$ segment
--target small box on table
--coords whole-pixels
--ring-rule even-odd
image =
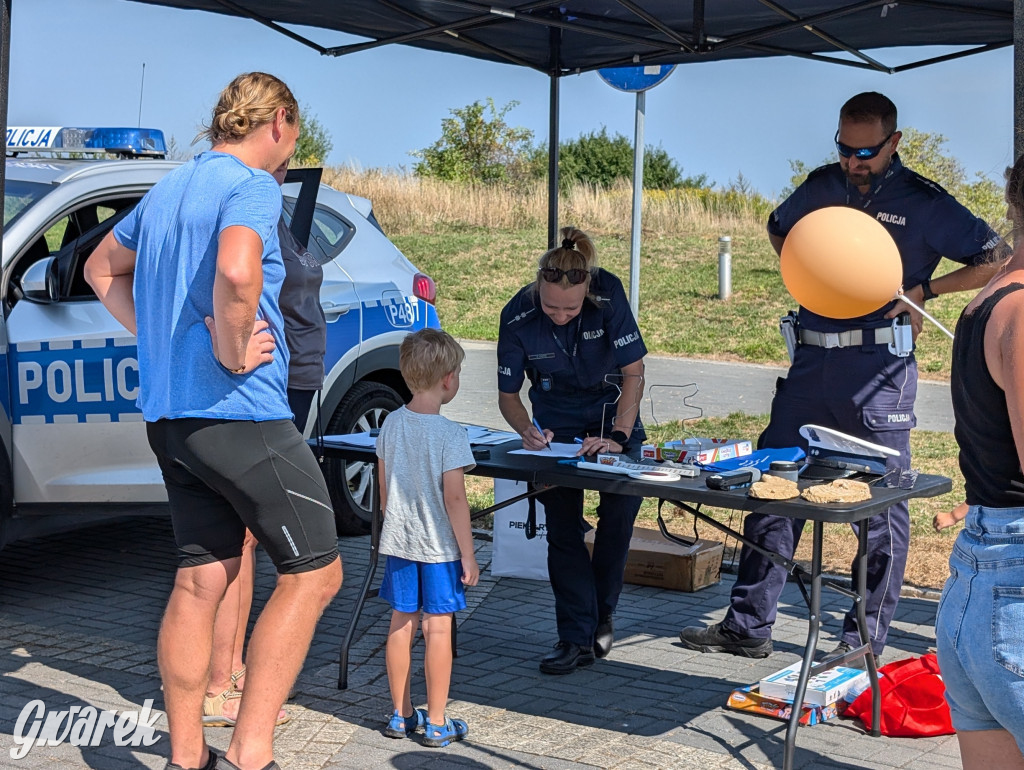
[[[752,442],[747,440],[700,438],[689,438],[684,440],[676,440],[654,444],[646,444],[641,447],[642,458],[660,461],[667,460],[683,463],[709,464],[752,454],[753,450]]]
[[[691,546],[685,546],[666,539],[658,530],[634,527],[624,577],[625,583],[658,587],[687,592],[693,592],[719,582],[723,552],[722,542],[699,540]],[[585,541],[589,550],[593,552],[595,529],[585,534]]]

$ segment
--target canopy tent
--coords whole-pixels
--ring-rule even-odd
[[[461,0],[149,0],[133,0],[150,4],[213,12],[254,19],[328,56],[340,56],[390,44],[403,44],[529,67],[550,75],[549,160],[549,240],[553,242],[557,222],[559,77],[605,67],[696,62],[774,56],[794,56],[891,73],[1002,47],[1015,43],[1015,117],[1016,156],[1024,152],[1024,0],[858,0],[848,3],[804,0],[493,0],[488,3]],[[889,67],[864,50],[928,45],[967,46],[960,51]],[[9,68],[11,0],[0,1],[0,121],[6,129]],[[335,47],[324,47],[284,25],[330,29],[366,38],[367,42]],[[3,168],[0,164],[0,191],[3,183]]]
[[[861,0],[847,4],[817,0],[552,0],[473,2],[469,0],[299,0],[137,0],[159,5],[198,9],[252,18],[269,25],[286,24],[325,28],[369,38],[372,42],[326,48],[288,32],[326,55],[343,55],[387,44],[398,43],[530,67],[548,73],[563,74],[634,64],[665,64],[784,55],[793,55],[890,72],[931,62],[927,60],[900,67],[889,67],[863,53],[862,49],[932,45],[969,45],[971,53],[1010,45],[1013,41],[1013,0],[985,0],[981,2],[921,0]],[[829,55],[845,52],[850,58]]]

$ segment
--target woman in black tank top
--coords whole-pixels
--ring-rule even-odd
[[[1018,239],[1012,257],[962,313],[957,325],[953,349],[951,387],[960,465],[966,484],[966,504],[935,520],[937,530],[963,517],[965,524],[956,541],[950,559],[950,572],[936,617],[938,657],[965,770],[1000,768],[1024,770],[1024,471],[1024,249],[1024,239]],[[1010,218],[1016,227],[1024,227],[1024,157],[1009,173],[1006,193]]]

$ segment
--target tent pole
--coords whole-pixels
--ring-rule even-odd
[[[1013,24],[1014,34],[1014,159],[1020,158],[1024,151],[1024,0],[1014,0],[1014,20]]]
[[[2,7],[0,7],[0,131],[6,143],[8,112],[8,99],[10,80],[11,9],[13,0],[2,0]],[[0,163],[0,204],[5,203],[4,193],[5,189],[6,163]],[[2,239],[3,231],[3,222],[0,218],[0,239]]]
[[[548,192],[548,240],[549,248],[555,248],[558,230],[559,182],[559,118],[560,56],[561,30],[553,27],[549,31],[551,58],[549,104],[549,160],[548,177],[549,181]],[[1024,0],[1016,0],[1016,2],[1024,2]]]

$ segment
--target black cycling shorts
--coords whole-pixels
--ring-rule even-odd
[[[250,530],[269,554],[279,574],[301,573],[322,568],[338,558],[335,518],[324,478],[312,452],[290,420],[254,421],[189,418],[161,420],[147,425],[149,443],[157,457],[167,489],[180,568],[240,557],[246,527]]]

